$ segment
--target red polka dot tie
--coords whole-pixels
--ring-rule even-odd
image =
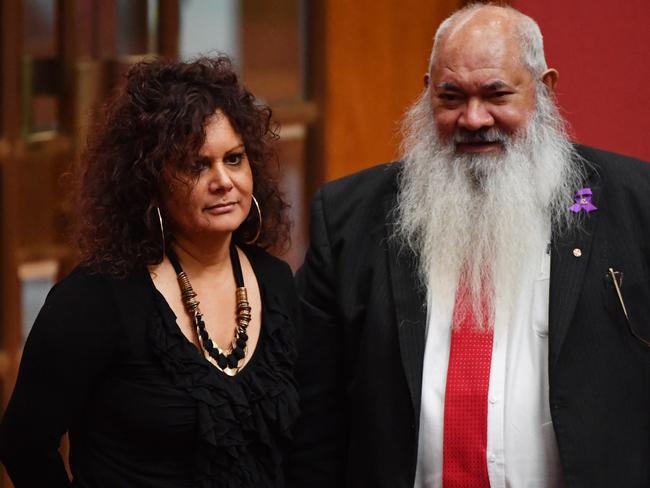
[[[486,457],[487,435],[487,405],[493,338],[492,326],[485,330],[477,330],[475,315],[470,312],[464,313],[466,296],[459,285],[454,312],[454,327],[452,331],[445,397],[443,447],[443,488],[490,488]]]

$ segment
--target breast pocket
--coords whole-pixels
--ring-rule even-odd
[[[620,297],[610,276],[608,274],[604,294],[604,303],[607,310],[621,327],[625,327],[628,334],[650,349],[650,278],[626,280],[624,276],[622,281],[619,285]]]
[[[650,348],[650,280],[646,279],[635,283],[631,283],[628,287],[623,287],[622,292],[628,315],[629,325],[633,334],[645,345]]]

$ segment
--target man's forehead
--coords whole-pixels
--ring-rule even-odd
[[[503,9],[486,9],[480,10],[473,15],[459,20],[450,26],[439,41],[434,68],[447,68],[453,70],[467,69],[469,70],[491,68],[502,69],[513,69],[521,65],[520,44],[516,34],[515,23],[511,16],[503,13]]]
[[[484,6],[466,13],[453,20],[447,27],[441,38],[449,40],[456,38],[464,39],[478,33],[480,37],[493,33],[502,36],[515,32],[517,26],[521,21],[521,15],[513,9],[507,9],[495,6]]]

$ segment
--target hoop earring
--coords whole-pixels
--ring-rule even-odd
[[[157,206],[155,207],[157,212],[160,230],[162,246],[162,258],[163,260],[166,254],[165,239],[165,238],[163,222],[162,216],[160,210],[161,209]]]
[[[262,217],[262,213],[258,202],[254,196],[255,195],[251,195],[252,199],[252,203],[253,202],[258,214],[258,218],[259,222],[257,233],[255,235],[252,239],[245,241],[246,244],[254,244],[258,240],[262,230],[262,224],[263,222]]]

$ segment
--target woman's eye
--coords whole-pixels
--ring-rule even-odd
[[[227,164],[232,165],[237,165],[241,163],[244,158],[244,153],[231,153],[224,158],[224,162]]]
[[[192,166],[192,170],[198,172],[202,171],[210,166],[210,160],[206,158],[201,158],[197,160],[196,160]]]

